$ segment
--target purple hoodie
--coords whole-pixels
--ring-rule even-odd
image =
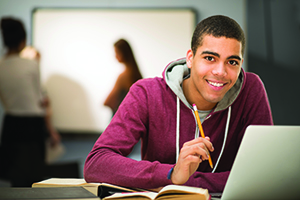
[[[169,64],[164,71],[163,78],[156,77],[140,80],[133,85],[106,130],[101,134],[87,158],[84,169],[84,176],[87,182],[104,182],[122,186],[148,189],[161,187],[172,183],[167,177],[168,172],[175,164],[180,149],[185,142],[192,140],[199,135],[195,117],[191,106],[184,97],[181,85],[183,79],[189,76],[189,70],[186,65],[185,59],[181,59]],[[259,77],[252,73],[246,73],[242,70],[236,83],[205,119],[202,125],[206,136],[210,137],[215,150],[210,153],[215,169],[211,169],[208,161],[201,162],[198,169],[184,185],[206,188],[211,192],[222,192],[246,128],[249,125],[273,125],[271,112],[266,92],[263,84]],[[142,140],[141,161],[137,161],[127,157],[140,138]]]

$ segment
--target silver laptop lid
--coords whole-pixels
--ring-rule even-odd
[[[236,157],[222,195],[222,200],[261,199],[300,199],[300,126],[254,126],[252,125],[247,128]]]

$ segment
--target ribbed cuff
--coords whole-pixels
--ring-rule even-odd
[[[174,169],[174,167],[172,167],[169,171],[167,177],[167,179],[171,180],[171,175]]]

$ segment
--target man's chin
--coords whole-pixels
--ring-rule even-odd
[[[216,97],[210,97],[206,99],[207,101],[211,103],[216,104],[222,100],[224,96],[220,97],[220,96]]]

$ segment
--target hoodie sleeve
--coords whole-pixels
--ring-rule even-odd
[[[230,171],[213,173],[208,173],[198,172],[198,171],[194,173],[185,184],[186,185],[190,185],[208,189],[210,193],[218,192],[222,192],[224,188],[228,178]]]
[[[137,161],[127,157],[139,139],[147,134],[148,118],[147,97],[145,89],[140,84],[134,84],[131,88],[128,94],[123,101],[111,122],[106,129],[97,140],[93,148],[86,159],[84,170],[84,177],[87,182],[104,182],[127,187],[146,188],[157,188],[172,183],[167,178],[168,171],[174,166],[170,164],[163,164],[157,161],[152,162],[145,160]]]

